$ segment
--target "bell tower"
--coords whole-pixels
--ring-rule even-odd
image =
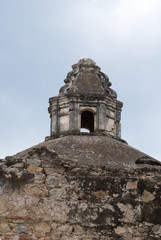
[[[65,84],[64,86],[60,88],[59,94],[57,97],[53,97],[49,99],[49,112],[51,120],[51,124],[50,137],[47,137],[46,140],[58,137],[61,135],[76,134],[81,134],[82,129],[85,129],[89,131],[89,134],[94,134],[99,133],[107,135],[111,135],[117,138],[121,138],[121,111],[123,103],[117,100],[117,95],[115,91],[110,88],[111,84],[107,75],[102,72],[99,66],[92,60],[88,58],[85,58],[80,60],[77,64],[72,65],[72,70],[67,75],[66,79],[64,80]]]

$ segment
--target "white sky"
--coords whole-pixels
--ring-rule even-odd
[[[81,58],[88,57],[93,59],[109,77],[113,88],[118,93],[118,100],[125,102],[122,113],[122,137],[132,146],[156,158],[161,160],[161,109],[160,105],[161,99],[161,0],[58,0],[0,0],[0,123],[0,158],[14,154],[26,148],[43,141],[45,137],[49,135],[50,119],[47,111],[48,105],[48,98],[57,95],[66,75],[71,69],[71,65],[77,62]]]

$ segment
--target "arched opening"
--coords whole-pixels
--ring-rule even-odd
[[[87,129],[91,132],[94,132],[94,116],[92,112],[88,111],[83,111],[81,115],[81,128],[83,128]]]

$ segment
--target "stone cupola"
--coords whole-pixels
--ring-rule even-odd
[[[59,94],[57,97],[53,97],[49,99],[49,110],[51,121],[51,128],[50,137],[47,137],[47,139],[58,137],[61,135],[76,134],[81,134],[83,128],[89,131],[89,134],[93,134],[100,133],[109,135],[109,134],[117,138],[121,138],[121,125],[120,121],[121,117],[121,111],[123,103],[117,100],[117,95],[115,91],[110,88],[111,84],[107,75],[102,72],[99,66],[92,60],[88,58],[85,58],[80,60],[77,64],[72,65],[72,70],[67,75],[66,79],[64,80],[65,84],[64,86],[60,88]]]

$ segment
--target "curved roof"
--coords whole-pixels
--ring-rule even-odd
[[[29,151],[34,148],[40,148],[44,146],[50,150],[54,150],[58,155],[59,159],[65,160],[69,162],[75,162],[79,165],[77,166],[92,165],[97,167],[101,166],[105,166],[111,168],[124,168],[128,169],[135,168],[139,168],[143,166],[153,167],[156,166],[161,166],[161,163],[155,159],[149,156],[142,152],[141,152],[125,143],[113,138],[108,136],[103,136],[91,135],[85,134],[87,135],[70,135],[57,138],[47,141],[41,143],[31,148],[19,153],[14,156],[17,157],[26,157]]]
[[[72,65],[73,70],[68,73],[66,79],[64,80],[65,84],[60,90],[59,93],[61,95],[67,94],[68,95],[76,95],[93,96],[98,97],[107,96],[115,99],[117,98],[117,94],[114,90],[110,88],[111,84],[108,77],[105,73],[101,72],[101,68],[98,66],[96,64],[93,60],[88,58],[85,58],[80,60],[77,64]]]
[[[105,90],[104,90],[102,85],[97,75],[93,74],[89,72],[84,72],[82,73],[78,73],[78,74],[74,82],[68,92],[68,94],[78,94],[92,96],[92,95],[97,96],[95,95],[104,96],[105,94]]]

